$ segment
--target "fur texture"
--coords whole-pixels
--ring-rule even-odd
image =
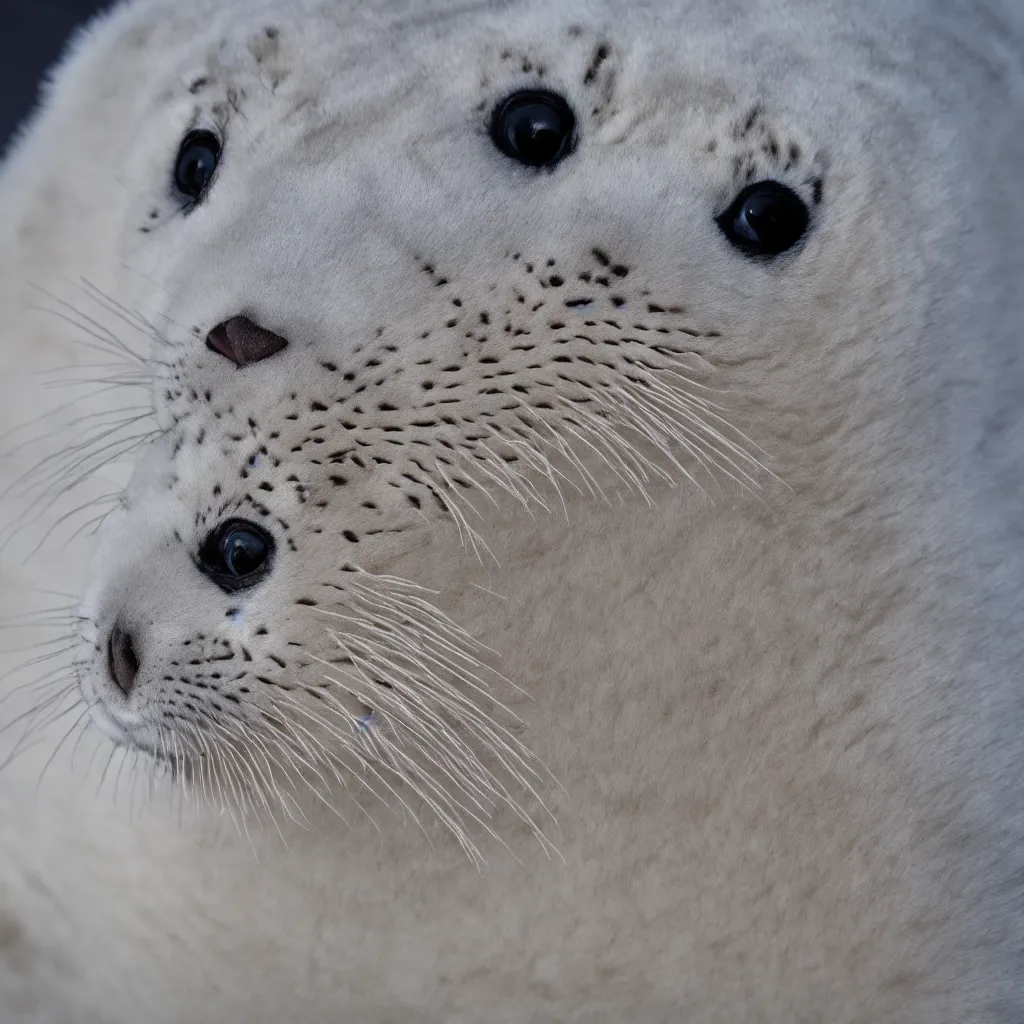
[[[5,456],[3,591],[9,636],[0,782],[0,995],[5,1021],[811,1021],[1018,1021],[1024,1018],[1020,664],[1022,380],[1024,25],[1016,5],[924,2],[326,3],[321,0],[154,0],[123,5],[79,37],[0,177]],[[549,88],[566,98],[580,122],[576,151],[549,172],[520,167],[487,137],[489,111],[515,88]],[[734,249],[714,221],[746,184],[780,180],[807,204],[810,228],[792,252],[761,262]],[[231,516],[259,522],[277,542],[270,574],[252,589],[228,595],[196,567],[205,537]],[[190,129],[215,130],[225,149],[207,195],[192,209],[171,188],[175,152]],[[244,315],[290,343],[270,358],[239,367],[203,345],[211,327]],[[135,636],[140,672],[130,699],[113,708],[105,650],[115,620]]]

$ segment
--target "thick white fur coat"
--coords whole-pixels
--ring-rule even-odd
[[[0,1019],[37,1024],[296,1022],[1018,1022],[1024,1019],[1023,599],[1024,191],[1024,19],[1017,4],[871,0],[328,3],[321,0],[144,0],[119,7],[79,37],[0,171],[0,322],[3,676],[0,790]],[[300,700],[285,685],[330,675],[321,660],[348,643],[406,660],[376,709],[382,738],[389,715],[427,783],[365,763],[287,790],[271,763],[230,774],[226,810],[198,783],[188,791],[87,723],[105,665],[95,651],[115,615],[131,615],[144,653],[133,713],[141,723],[189,698],[215,719],[215,644],[235,653],[251,714]],[[542,86],[563,94],[580,119],[576,152],[549,173],[523,169],[496,151],[485,129],[489,109],[512,89]],[[714,221],[743,184],[781,179],[806,200],[811,226],[794,252],[760,263],[731,248]],[[273,574],[241,599],[229,599],[196,570],[193,555],[222,506],[264,516],[279,542]],[[207,198],[186,215],[169,191],[180,138],[197,125],[221,132],[225,151]],[[290,339],[282,354],[240,370],[203,347],[207,330],[239,313]],[[388,616],[415,599],[418,633],[410,640]],[[520,399],[540,426],[509,434]],[[84,599],[81,622],[45,611]],[[374,700],[363,690],[336,698],[348,710]],[[586,418],[592,393],[610,418]],[[652,406],[637,379],[664,388]],[[507,712],[471,687],[481,679]]]

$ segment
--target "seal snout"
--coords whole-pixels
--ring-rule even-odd
[[[108,665],[111,677],[124,696],[130,696],[138,673],[139,665],[131,634],[119,620],[112,628],[108,644]]]

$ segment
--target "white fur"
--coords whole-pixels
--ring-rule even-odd
[[[0,176],[3,425],[44,418],[5,439],[3,603],[10,620],[6,720],[0,789],[0,1004],[4,1022],[139,1021],[1017,1021],[1024,1018],[1020,664],[1022,627],[1020,282],[1024,273],[1024,19],[1011,3],[857,2],[326,3],[321,0],[152,0],[122,6],[80,37]],[[497,152],[486,135],[487,111],[512,88],[545,84],[580,112],[579,148],[550,174],[524,170]],[[748,171],[791,183],[813,210],[800,248],[766,265],[738,254],[713,222],[744,183]],[[196,570],[192,557],[213,524],[256,499],[279,534],[278,563],[259,588],[227,598]],[[152,774],[145,753],[116,751],[103,732],[177,750],[190,741],[156,724],[180,685],[208,718],[222,768]],[[180,137],[196,124],[225,133],[225,155],[205,203],[184,217],[169,192]],[[141,684],[120,718],[102,710],[103,644],[116,615],[143,636]],[[284,353],[240,370],[202,346],[210,327],[239,313],[290,339]],[[523,434],[509,435],[515,382],[553,398]],[[213,711],[211,683],[228,688],[250,682],[239,725]],[[331,711],[249,678],[258,672],[275,683],[329,684]],[[233,683],[214,677],[216,645],[252,654]],[[83,595],[85,622],[74,628],[33,612]],[[274,747],[258,710],[288,721]],[[97,541],[77,528],[109,509]],[[324,665],[341,650],[366,673]]]

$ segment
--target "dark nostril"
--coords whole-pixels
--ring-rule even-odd
[[[118,687],[126,697],[130,695],[139,669],[139,664],[129,632],[118,623],[113,628],[110,635],[108,652],[110,673]]]
[[[288,343],[286,339],[262,327],[245,317],[236,316],[214,327],[209,333],[206,340],[207,347],[233,362],[240,367],[263,360],[285,348]]]

